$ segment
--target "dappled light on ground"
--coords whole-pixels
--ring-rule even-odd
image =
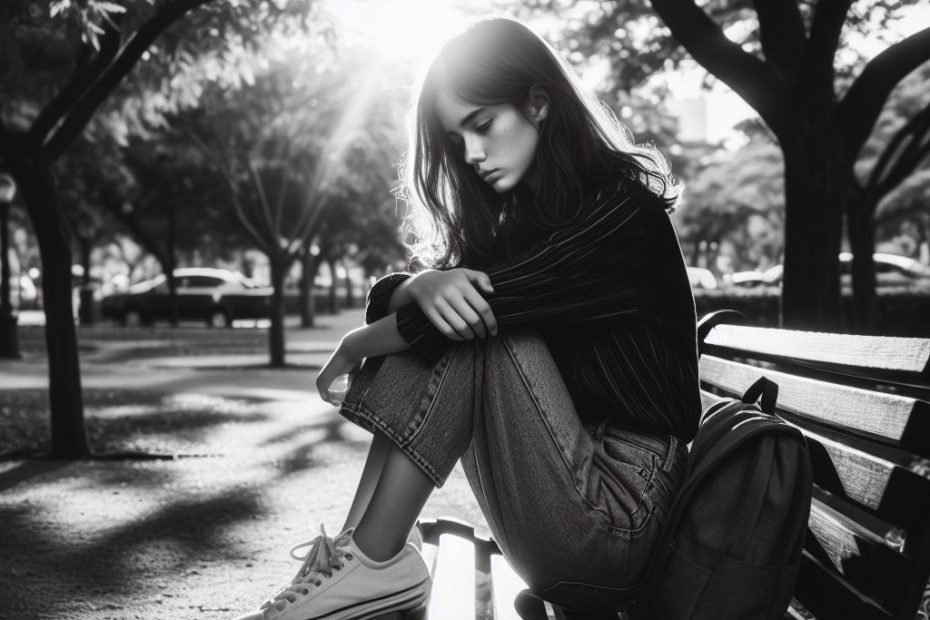
[[[11,617],[69,620],[175,619],[225,620],[255,606],[297,570],[287,550],[317,534],[322,521],[330,532],[341,527],[366,457],[371,435],[344,420],[316,394],[313,369],[274,371],[233,366],[233,342],[219,342],[204,329],[184,333],[159,333],[172,339],[170,355],[177,355],[176,367],[158,367],[163,358],[149,354],[166,344],[138,329],[120,339],[102,329],[86,342],[90,362],[82,365],[87,432],[94,452],[132,457],[68,462],[45,460],[0,460],[0,608]],[[0,452],[47,449],[49,440],[46,366],[28,359],[0,364]],[[424,517],[448,515],[476,523],[480,531],[485,524],[459,467],[446,484],[429,499]],[[294,338],[294,347],[304,351],[329,347],[318,331],[313,338]],[[344,327],[328,329],[325,336],[337,338],[362,318],[359,314],[342,317]],[[247,334],[234,346],[259,357],[264,343],[247,343]],[[136,458],[144,453],[176,456],[162,461]],[[211,369],[196,368],[196,362],[211,358]]]

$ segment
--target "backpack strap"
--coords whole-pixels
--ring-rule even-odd
[[[761,398],[761,409],[765,414],[775,415],[775,406],[777,401],[778,391],[778,385],[766,377],[762,376],[748,388],[740,399],[743,404],[752,404],[757,402]]]

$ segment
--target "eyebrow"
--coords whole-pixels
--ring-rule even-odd
[[[459,126],[463,127],[475,117],[486,109],[485,107],[479,107],[473,111],[468,114],[460,121]]]
[[[480,107],[465,115],[467,116],[463,117],[459,124],[459,127],[464,127],[468,123],[476,116],[487,109],[484,107]],[[451,130],[446,132],[447,135],[453,133]]]

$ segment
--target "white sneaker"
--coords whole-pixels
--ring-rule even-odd
[[[408,544],[393,558],[381,562],[370,559],[357,546],[352,538],[354,528],[344,531],[335,540],[323,534],[309,544],[311,548],[303,559],[304,563],[292,582],[265,602],[258,611],[241,616],[236,620],[363,620],[391,612],[416,608],[424,603],[429,595],[431,580],[424,560],[413,544]]]

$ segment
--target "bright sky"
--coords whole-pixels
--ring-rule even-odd
[[[383,50],[385,57],[393,57],[420,64],[427,62],[435,53],[443,42],[460,30],[467,20],[466,14],[474,15],[476,5],[490,8],[491,0],[464,2],[460,0],[325,0],[327,9],[344,32],[368,42],[377,49]],[[711,140],[729,140],[733,135],[732,126],[742,120],[755,115],[755,111],[723,83],[718,81],[710,92],[701,92],[700,81],[704,73],[702,68],[678,71],[667,79],[675,99],[703,98],[707,105],[707,137]],[[930,23],[930,5],[921,4],[902,10],[902,18],[892,25],[885,37],[854,38],[849,42],[867,57],[872,57],[886,47],[888,43],[898,41]],[[589,84],[597,80],[597,68],[584,77]],[[466,3],[470,12],[459,9]],[[543,31],[547,28],[540,24],[539,29]]]
[[[326,11],[334,18],[341,31],[382,50],[385,56],[410,60],[417,63],[425,62],[433,56],[444,42],[459,31],[465,23],[464,12],[457,9],[455,0],[325,0]]]

